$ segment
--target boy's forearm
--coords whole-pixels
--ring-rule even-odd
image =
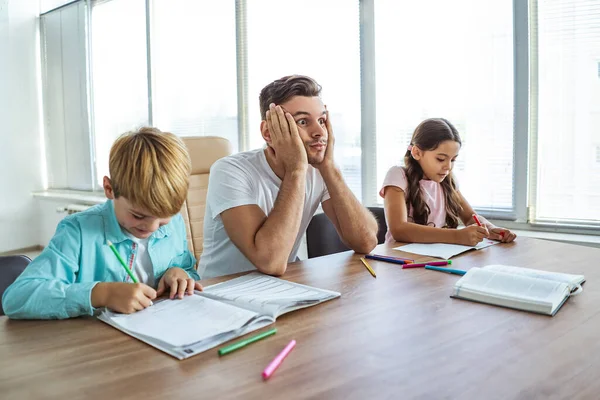
[[[192,279],[197,280],[201,280],[196,270],[196,260],[190,251],[186,248],[185,252],[176,258],[175,262],[171,265],[165,270],[165,274],[169,268],[180,268],[184,270],[188,275]],[[162,277],[162,276],[156,281],[158,282]]]
[[[6,290],[2,299],[4,312],[7,316],[14,319],[63,319],[85,315],[93,315],[91,293],[98,282],[92,282],[68,284],[57,280],[33,279],[26,278],[18,280]]]
[[[337,218],[343,241],[352,249],[360,253],[369,253],[377,244],[377,240],[378,224],[375,218],[358,200],[344,181],[341,171],[337,167],[325,170],[321,172],[329,193],[331,202]]]

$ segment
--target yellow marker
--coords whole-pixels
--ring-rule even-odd
[[[371,274],[372,276],[376,278],[376,275],[374,271],[370,265],[369,265],[365,259],[366,258],[362,258],[360,259],[365,266]]]

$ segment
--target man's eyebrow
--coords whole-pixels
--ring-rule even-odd
[[[310,113],[309,113],[305,111],[297,111],[297,112],[293,114],[293,118],[294,117],[302,115],[305,115],[310,116]]]
[[[302,115],[311,116],[311,114],[309,112],[305,111],[298,111],[292,115],[294,116],[292,117],[296,117]],[[325,111],[323,111],[321,115],[321,116],[326,115],[327,112]]]

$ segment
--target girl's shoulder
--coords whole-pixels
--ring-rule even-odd
[[[395,184],[404,183],[407,181],[407,177],[406,168],[402,166],[397,165],[391,167],[386,174],[384,181],[389,184]]]
[[[399,188],[405,191],[407,188],[407,184],[406,173],[404,167],[400,166],[393,166],[387,172],[380,190],[380,196],[384,198],[385,188],[388,186],[394,186]]]
[[[389,176],[406,176],[406,168],[402,166],[398,165],[394,165],[396,166],[392,166],[388,171],[386,175]]]

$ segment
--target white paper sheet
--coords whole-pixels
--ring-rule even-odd
[[[473,249],[478,250],[500,243],[489,239],[485,239],[475,246],[466,246],[462,245],[438,243],[429,244],[416,243],[400,246],[393,249],[406,252],[421,255],[441,258],[444,259],[449,259],[454,256]]]
[[[156,303],[152,306],[133,314],[111,314],[112,322],[129,331],[157,339],[173,346],[185,346],[219,334],[241,328],[245,324],[257,315],[256,313],[197,295],[190,295],[182,299],[170,300],[164,300]]]

